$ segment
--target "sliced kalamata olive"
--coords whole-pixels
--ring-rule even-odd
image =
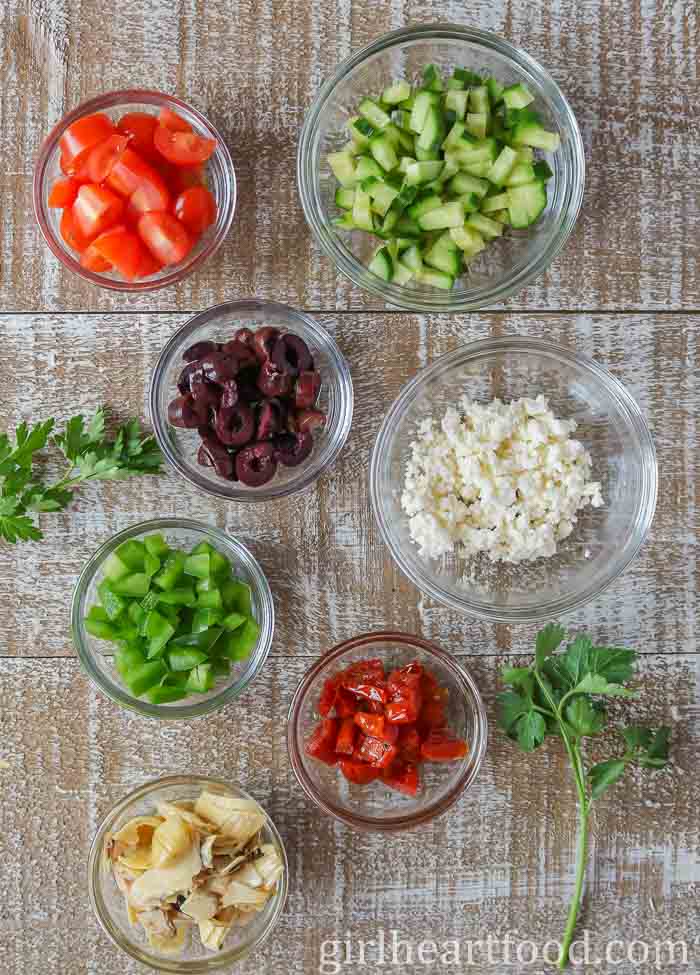
[[[202,372],[199,360],[195,360],[184,367],[180,374],[177,383],[178,389],[181,394],[185,395],[191,391],[191,384],[192,380],[195,376],[202,375]]]
[[[181,428],[191,429],[206,423],[208,410],[204,405],[195,401],[191,394],[175,398],[168,406],[168,419],[171,425]]]
[[[200,427],[198,431],[202,441],[198,454],[198,463],[203,466],[212,466],[218,475],[227,479],[231,479],[233,474],[233,459],[224,445],[209,427]],[[206,455],[209,459],[209,463],[203,462]]]
[[[297,409],[309,409],[314,405],[318,397],[321,385],[321,377],[319,372],[315,371],[304,371],[300,373],[295,382],[294,389],[294,402]]]
[[[282,432],[286,415],[286,411],[283,412],[281,405],[277,400],[270,399],[262,403],[259,410],[256,432],[256,440],[261,441],[270,439],[277,434]]]
[[[236,456],[235,466],[237,476],[242,483],[252,487],[258,487],[268,482],[275,474],[277,467],[274,448],[270,442],[256,443],[242,449]]]
[[[237,330],[234,334],[234,340],[241,343],[254,352],[255,352],[254,339],[254,332],[250,329],[244,327]]]
[[[200,341],[192,345],[183,353],[182,358],[185,362],[192,362],[214,353],[218,351],[218,344],[210,341]]]
[[[215,432],[221,442],[229,446],[242,446],[248,443],[253,439],[255,432],[255,417],[252,409],[245,404],[240,403],[230,408],[220,408],[217,412],[215,424]]]
[[[313,438],[311,432],[306,431],[294,434],[284,434],[276,438],[273,442],[275,450],[275,456],[278,462],[287,467],[293,467],[302,463],[311,453],[313,446]]]
[[[257,363],[257,358],[253,349],[235,339],[224,344],[221,349],[221,353],[227,356],[231,356],[237,360],[239,369]]]
[[[239,394],[238,381],[235,379],[228,379],[221,386],[222,393],[221,394],[220,406],[223,408],[230,408],[236,405],[239,399]]]
[[[238,371],[238,362],[236,358],[232,356],[227,356],[220,352],[217,352],[204,356],[200,361],[201,368],[204,375],[209,382],[220,384],[227,380],[234,378]]]
[[[293,376],[297,376],[301,372],[313,369],[313,360],[309,348],[301,338],[291,333],[286,333],[278,338],[273,347],[271,355],[271,360],[280,370]]]
[[[317,410],[301,410],[296,412],[295,417],[295,427],[298,432],[312,432],[317,429],[324,427],[326,422],[326,416],[321,412]]]
[[[274,345],[279,337],[279,332],[276,328],[269,326],[265,326],[254,332],[254,345],[258,361],[263,362],[269,359]]]
[[[208,409],[216,409],[219,405],[221,397],[221,388],[210,383],[205,380],[203,375],[197,374],[192,377],[191,392],[192,396],[197,403],[201,403]]]
[[[292,377],[278,368],[272,361],[268,360],[262,364],[257,380],[258,389],[267,397],[279,397],[288,395],[291,389]]]
[[[261,393],[257,386],[258,365],[241,370],[236,378],[236,383],[238,390],[238,396],[239,400],[250,403],[258,401],[261,397]]]

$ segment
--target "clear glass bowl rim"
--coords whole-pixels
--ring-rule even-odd
[[[260,805],[257,800],[235,783],[213,776],[192,773],[188,774],[167,776],[146,782],[125,796],[111,807],[100,822],[90,847],[87,869],[88,890],[91,906],[100,926],[112,943],[135,959],[153,969],[178,975],[215,972],[244,958],[263,944],[272,932],[282,913],[287,899],[289,884],[289,865],[285,847],[279,832],[264,808],[260,806],[266,817],[266,825],[273,837],[283,860],[284,869],[276,897],[277,902],[268,924],[256,940],[237,949],[223,952],[200,961],[180,961],[163,956],[162,963],[156,967],[151,959],[146,960],[137,948],[121,936],[118,927],[112,923],[108,910],[102,910],[102,898],[98,896],[102,849],[105,835],[116,820],[132,804],[163,788],[181,786],[188,787],[199,784],[203,787],[212,784],[232,790],[242,798],[251,800]]]
[[[278,302],[255,298],[245,298],[212,306],[198,313],[184,323],[169,339],[161,352],[152,374],[149,392],[149,410],[152,424],[158,445],[171,466],[187,481],[205,493],[231,501],[256,503],[289,496],[305,489],[335,462],[347,439],[351,428],[354,403],[354,393],[350,369],[334,338],[308,314]],[[216,317],[226,315],[244,317],[246,312],[264,313],[267,308],[274,314],[290,317],[309,329],[331,361],[339,383],[340,414],[338,423],[333,433],[329,453],[322,465],[312,453],[308,463],[299,468],[299,479],[277,484],[274,477],[268,484],[249,492],[239,491],[233,486],[235,482],[222,481],[220,486],[212,485],[193,468],[183,464],[170,444],[167,419],[159,408],[159,396],[162,384],[166,379],[166,363],[171,353],[187,337]]]
[[[151,89],[122,89],[101,94],[82,103],[62,117],[51,130],[42,143],[34,169],[33,184],[33,206],[36,219],[47,246],[63,265],[89,282],[105,289],[131,293],[151,292],[176,283],[189,276],[217,251],[227,236],[234,217],[237,200],[237,184],[234,164],[227,145],[218,131],[202,113],[181,98]],[[64,249],[55,236],[46,213],[47,207],[44,189],[45,171],[62,135],[69,125],[83,116],[122,104],[144,102],[191,113],[208,136],[217,140],[216,154],[222,156],[222,167],[228,174],[229,183],[226,209],[218,223],[218,229],[201,252],[190,263],[175,268],[162,278],[149,281],[112,280],[82,267],[76,259]]]
[[[83,670],[97,688],[116,704],[145,716],[166,720],[185,719],[199,717],[221,708],[241,695],[259,674],[268,657],[273,638],[275,617],[274,603],[269,584],[258,562],[249,550],[239,541],[215,526],[189,519],[173,518],[158,518],[131,526],[112,536],[99,547],[87,561],[78,578],[73,593],[70,613],[72,638]],[[202,533],[235,550],[237,559],[244,564],[254,580],[261,611],[260,636],[256,650],[256,662],[244,684],[234,682],[224,685],[219,693],[190,705],[156,705],[132,696],[126,688],[117,688],[121,693],[117,695],[111,683],[106,681],[100,670],[93,662],[93,655],[87,644],[80,612],[81,599],[94,575],[98,572],[108,554],[125,541],[147,532],[180,528]]]
[[[477,776],[486,751],[488,735],[488,721],[485,707],[479,690],[469,671],[459,662],[459,658],[448,653],[422,637],[398,631],[387,630],[365,633],[342,642],[324,653],[305,673],[295,691],[289,708],[287,731],[287,746],[291,765],[298,782],[305,793],[322,811],[355,829],[362,831],[395,832],[412,829],[445,813],[469,787]],[[351,813],[324,796],[316,787],[304,768],[297,742],[297,733],[302,707],[313,682],[320,674],[347,652],[364,648],[371,652],[375,643],[393,642],[406,649],[417,648],[438,660],[451,674],[453,678],[473,704],[478,738],[470,744],[473,760],[455,782],[449,792],[439,800],[412,814],[377,818]]]
[[[297,183],[301,204],[307,221],[322,251],[357,286],[398,307],[419,311],[467,311],[482,308],[504,300],[524,287],[546,269],[561,251],[574,228],[582,205],[585,183],[585,155],[582,137],[573,111],[558,85],[546,70],[529,54],[492,32],[452,23],[436,23],[401,28],[384,34],[341,62],[334,73],[323,83],[307,113],[300,135],[297,154]],[[369,57],[412,40],[462,40],[477,44],[503,55],[537,78],[538,84],[557,104],[573,148],[573,167],[570,177],[570,184],[561,222],[540,254],[514,276],[507,277],[498,285],[453,292],[418,292],[385,282],[373,275],[337,240],[335,235],[325,224],[321,202],[317,190],[313,159],[317,124],[327,101],[335,88],[351,71]]]
[[[658,472],[655,447],[648,425],[640,408],[626,387],[605,368],[591,358],[545,340],[515,336],[505,336],[471,342],[445,354],[415,375],[405,386],[386,414],[378,433],[372,450],[369,473],[371,506],[382,537],[398,567],[418,589],[441,603],[474,617],[495,622],[514,623],[537,622],[570,613],[596,598],[621,575],[633,560],[644,542],[654,517],[658,488]],[[617,563],[600,586],[559,600],[509,612],[488,611],[466,599],[461,601],[441,587],[434,585],[405,560],[391,533],[381,497],[380,466],[395,426],[424,386],[452,369],[499,352],[533,353],[548,356],[584,371],[604,386],[637,434],[641,449],[640,461],[642,486],[632,543],[623,559]]]

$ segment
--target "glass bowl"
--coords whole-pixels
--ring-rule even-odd
[[[125,292],[149,292],[177,283],[199,268],[222,244],[231,226],[236,206],[236,176],[230,153],[221,135],[199,111],[176,97],[149,90],[131,89],[107,93],[85,102],[69,113],[53,128],[42,144],[34,171],[33,192],[34,211],[46,243],[63,265],[90,282],[104,288]],[[217,208],[217,220],[201,236],[184,261],[142,280],[128,281],[115,272],[96,273],[82,267],[74,251],[65,244],[60,232],[61,210],[48,207],[48,197],[53,180],[61,177],[59,140],[69,125],[83,116],[102,111],[114,120],[128,112],[142,111],[155,115],[165,106],[188,120],[196,133],[216,140],[218,146],[206,164],[207,186],[215,197]]]
[[[454,24],[433,24],[405,28],[388,33],[346,59],[322,86],[307,115],[300,136],[297,159],[297,180],[304,214],[323,252],[357,285],[398,307],[427,311],[467,311],[503,301],[545,271],[563,247],[574,226],[582,203],[585,175],[584,147],[574,113],[555,81],[531,56],[492,33]],[[404,286],[388,283],[365,268],[380,240],[360,231],[338,231],[331,222],[340,213],[335,206],[336,181],[325,160],[328,153],[340,149],[349,140],[344,125],[363,97],[380,91],[395,79],[414,81],[428,62],[444,70],[462,66],[482,74],[492,75],[505,85],[523,82],[536,98],[532,106],[539,113],[546,128],[561,135],[560,150],[543,155],[555,175],[548,183],[547,209],[530,229],[510,231],[487,247],[450,292],[411,282]]]
[[[161,353],[151,380],[149,399],[151,420],[158,443],[168,461],[186,480],[207,493],[233,501],[263,501],[290,495],[307,487],[335,461],[349,434],[353,410],[353,386],[348,366],[332,337],[308,315],[276,302],[247,299],[213,306],[190,319],[172,336]],[[278,466],[275,476],[265,485],[253,487],[220,478],[213,470],[196,464],[200,440],[196,430],[175,428],[168,422],[168,404],[177,394],[177,379],[185,364],[181,354],[193,343],[205,340],[228,342],[238,328],[245,327],[255,331],[264,325],[273,325],[282,331],[295,332],[309,347],[322,377],[322,384],[317,406],[327,416],[325,428],[314,432],[314,449],[306,461],[296,467]]]
[[[289,867],[283,842],[276,828],[268,817],[263,828],[263,841],[275,845],[284,864],[284,870],[275,892],[263,910],[246,925],[231,930],[221,951],[214,954],[200,945],[196,933],[180,956],[157,955],[138,928],[130,927],[123,898],[105,862],[105,847],[108,835],[117,831],[135,816],[152,814],[158,801],[193,800],[204,790],[248,800],[253,798],[239,787],[218,778],[194,774],[165,777],[145,784],[129,794],[111,808],[100,825],[91,846],[88,863],[88,885],[91,904],[101,928],[115,945],[138,961],[158,971],[179,975],[218,972],[243,959],[267,940],[280,917],[287,897]]]
[[[544,341],[513,336],[469,343],[444,356],[411,380],[390,408],[376,438],[370,464],[370,490],[373,509],[381,534],[398,566],[419,589],[435,599],[474,617],[508,623],[537,621],[567,613],[595,598],[623,572],[641,547],[653,519],[657,494],[657,465],[652,437],[639,407],[622,384],[592,359]],[[448,406],[456,406],[463,392],[478,401],[508,400],[544,394],[558,419],[574,419],[578,425],[573,437],[581,441],[592,456],[592,480],[601,482],[604,506],[580,511],[573,533],[560,544],[554,556],[516,564],[492,563],[484,553],[471,560],[448,555],[436,560],[421,558],[409,535],[408,520],[401,507],[405,467],[419,423],[428,416],[440,420]]]
[[[272,641],[274,626],[274,605],[269,585],[257,561],[244,545],[215,527],[187,519],[163,518],[141,523],[120,532],[100,547],[85,565],[76,584],[71,605],[71,625],[73,640],[83,669],[96,686],[114,702],[146,716],[169,719],[198,717],[220,708],[237,698],[255,678],[266,661]],[[251,587],[253,614],[260,627],[258,643],[246,660],[232,663],[230,675],[217,679],[216,685],[210,692],[193,694],[175,702],[155,705],[133,695],[123,683],[113,663],[112,651],[114,644],[95,638],[86,631],[83,620],[90,606],[99,601],[97,588],[102,576],[102,567],[110,554],[128,539],[140,539],[154,532],[162,533],[170,546],[188,549],[204,541],[208,542],[231,562],[236,575]]]
[[[399,831],[413,828],[444,813],[474,781],[485,753],[487,740],[487,717],[480,694],[472,677],[456,658],[418,636],[386,631],[362,635],[342,643],[325,653],[310,669],[299,684],[290,706],[287,733],[288,750],[293,770],[305,794],[326,813],[354,828],[366,831]],[[469,749],[465,758],[454,762],[421,765],[421,786],[417,796],[411,797],[390,789],[378,780],[365,787],[351,784],[342,775],[337,767],[330,767],[305,754],[305,744],[314,726],[320,718],[317,707],[324,682],[354,662],[368,658],[381,658],[387,671],[418,660],[449,692],[447,712],[449,728],[460,738],[466,739]]]

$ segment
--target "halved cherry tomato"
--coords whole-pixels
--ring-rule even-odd
[[[306,745],[305,749],[307,754],[329,765],[335,765],[338,761],[338,757],[335,752],[335,746],[339,722],[332,718],[324,718],[316,727]]]
[[[148,164],[142,157],[128,146],[113,167],[107,179],[108,185],[115,191],[123,196],[130,197],[140,186],[146,180],[154,180],[158,177],[153,167]]]
[[[91,245],[106,261],[117,269],[127,280],[133,280],[138,274],[144,259],[145,249],[138,236],[123,225],[117,225],[99,235]]]
[[[75,200],[81,184],[76,178],[70,176],[65,178],[56,180],[53,184],[48,199],[48,206],[52,208],[64,208],[72,205]]]
[[[406,761],[416,763],[421,760],[421,738],[416,727],[412,725],[404,725],[399,728],[398,743],[400,757]]]
[[[108,188],[93,184],[84,184],[79,189],[76,200],[73,206],[73,212],[78,228],[84,236],[92,238],[101,233],[118,222],[122,215],[124,207],[123,201]]]
[[[154,142],[156,148],[166,160],[180,166],[192,166],[203,163],[211,157],[216,148],[216,140],[203,137],[193,132],[181,131],[175,131],[160,123],[155,131]]]
[[[77,170],[92,148],[109,137],[114,131],[113,123],[106,114],[99,113],[85,116],[72,123],[63,134],[58,142],[65,159],[65,164],[72,167],[73,171]]]
[[[170,208],[171,198],[167,186],[157,172],[153,171],[151,175],[144,179],[130,197],[130,205],[137,213],[145,213],[155,211],[164,211]]]
[[[60,232],[63,239],[68,246],[81,253],[87,249],[94,237],[85,236],[78,227],[72,207],[68,207],[63,209],[60,225]]]
[[[134,278],[140,279],[154,275],[163,269],[163,265],[153,257],[147,249],[143,248],[143,256]]]
[[[154,146],[153,139],[155,130],[158,124],[156,116],[142,112],[130,112],[121,117],[117,124],[118,130],[129,138],[130,147],[149,161],[153,161],[159,158]]]
[[[201,234],[216,220],[217,210],[216,202],[211,192],[205,186],[196,186],[185,190],[177,197],[174,207],[174,213],[180,220],[192,233]]]
[[[367,762],[378,768],[387,768],[398,755],[399,751],[396,746],[377,738],[366,736],[359,749],[355,751],[354,756],[359,760]]]
[[[113,266],[99,252],[95,247],[94,242],[81,254],[80,264],[86,269],[94,272],[101,273],[111,270]]]
[[[341,772],[348,781],[358,785],[365,785],[370,783],[378,778],[380,774],[379,769],[360,761],[350,758],[342,758],[339,763]]]
[[[161,212],[150,212],[145,214],[139,219],[137,227],[139,235],[155,258],[165,265],[177,264],[185,258],[191,249],[193,243],[187,231],[179,221],[169,213]]]
[[[188,132],[192,132],[192,126],[182,117],[167,107],[163,107],[160,111],[158,117],[158,123],[172,131]]]
[[[127,137],[122,134],[113,134],[93,148],[88,155],[87,168],[91,182],[102,183],[107,178],[127,147],[128,143]]]
[[[382,780],[389,787],[410,796],[416,796],[419,786],[419,775],[417,767],[413,764],[409,763],[403,764],[399,763],[395,763],[382,773]]]
[[[384,730],[385,719],[383,715],[376,715],[358,712],[354,716],[354,723],[367,735],[381,738]]]
[[[433,729],[421,746],[421,754],[424,760],[434,762],[448,762],[462,758],[468,753],[468,747],[465,741],[457,738],[445,729]]]
[[[335,746],[336,753],[348,755],[352,755],[354,750],[354,744],[356,732],[356,726],[352,716],[342,719]]]

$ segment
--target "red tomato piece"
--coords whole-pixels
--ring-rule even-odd
[[[410,796],[416,796],[419,786],[419,775],[417,767],[411,763],[395,763],[391,767],[382,773],[382,778],[385,784],[390,788]]]
[[[71,124],[60,138],[59,145],[67,166],[71,166],[75,172],[94,146],[107,139],[114,131],[114,127],[109,117],[101,113],[82,117]]]
[[[354,756],[359,760],[367,762],[378,768],[387,768],[398,755],[398,748],[394,745],[376,738],[367,736],[363,740],[359,750],[356,751]]]
[[[408,762],[417,763],[421,760],[421,737],[416,727],[412,725],[403,725],[398,730],[398,744],[400,757]]]
[[[128,145],[113,167],[107,179],[109,186],[122,196],[129,197],[135,192],[144,181],[156,178],[158,173],[136,152]]]
[[[448,762],[463,758],[468,752],[468,747],[466,742],[453,736],[451,732],[444,729],[433,729],[421,746],[421,753],[424,760],[434,762]]]
[[[145,249],[138,236],[123,225],[118,225],[111,228],[97,237],[91,246],[107,261],[117,269],[127,280],[132,280],[137,276],[145,256]]]
[[[127,147],[128,143],[127,137],[122,134],[114,134],[91,149],[87,159],[87,171],[91,182],[100,183],[105,181]]]
[[[170,265],[179,263],[186,257],[192,246],[192,241],[186,230],[178,220],[170,214],[163,212],[150,212],[144,214],[138,221],[138,233],[154,257],[165,265]]]
[[[339,690],[336,678],[329,678],[324,682],[318,706],[318,710],[322,717],[327,717],[333,709],[335,705],[337,695]]]
[[[163,269],[163,265],[154,258],[149,251],[143,248],[143,256],[136,273],[135,276],[138,279],[149,277],[156,274]]]
[[[339,722],[332,718],[324,718],[316,727],[307,743],[305,748],[307,755],[316,758],[329,765],[335,765],[338,760],[335,750]]]
[[[160,123],[155,131],[154,142],[156,148],[166,160],[179,166],[192,166],[203,163],[211,157],[216,148],[216,140],[203,137],[193,132],[175,131]]]
[[[79,189],[76,200],[73,206],[73,212],[77,226],[83,235],[87,237],[94,237],[117,223],[122,216],[124,207],[123,201],[114,193],[107,188],[93,184],[84,184]]]
[[[173,131],[188,132],[192,132],[192,126],[182,117],[167,107],[163,107],[160,111],[157,121],[161,125]]]
[[[68,246],[80,253],[86,250],[94,237],[86,237],[81,231],[77,224],[72,207],[68,207],[63,210],[60,225],[60,232],[63,239]]]
[[[201,234],[216,220],[217,210],[216,202],[212,193],[205,186],[196,186],[185,190],[177,197],[174,207],[174,213],[180,220],[192,233]]]
[[[83,268],[94,272],[101,273],[112,270],[112,265],[103,257],[95,247],[94,242],[81,254],[80,264]]]
[[[338,691],[335,702],[335,710],[336,714],[339,718],[352,717],[355,713],[357,709],[357,701],[351,693],[344,688],[340,687]]]
[[[336,753],[352,756],[354,749],[354,743],[356,732],[356,727],[352,716],[342,719],[335,746]]]
[[[383,715],[376,715],[358,712],[354,716],[354,723],[367,735],[379,738],[383,736],[385,720]]]
[[[137,213],[144,213],[156,211],[164,211],[169,209],[171,200],[169,191],[165,183],[158,173],[154,171],[151,175],[145,178],[130,197],[130,205]]]
[[[378,778],[380,774],[380,770],[360,761],[350,758],[342,758],[340,761],[340,770],[347,780],[355,784],[361,785],[365,785],[370,783]]]
[[[72,205],[75,200],[81,184],[78,180],[71,176],[65,178],[56,180],[53,184],[48,199],[48,206],[52,208],[64,208]]]
[[[130,146],[134,150],[144,158],[154,162],[159,158],[154,146],[153,139],[154,133],[158,123],[156,116],[143,112],[130,112],[121,117],[117,124],[118,131],[128,137]]]

